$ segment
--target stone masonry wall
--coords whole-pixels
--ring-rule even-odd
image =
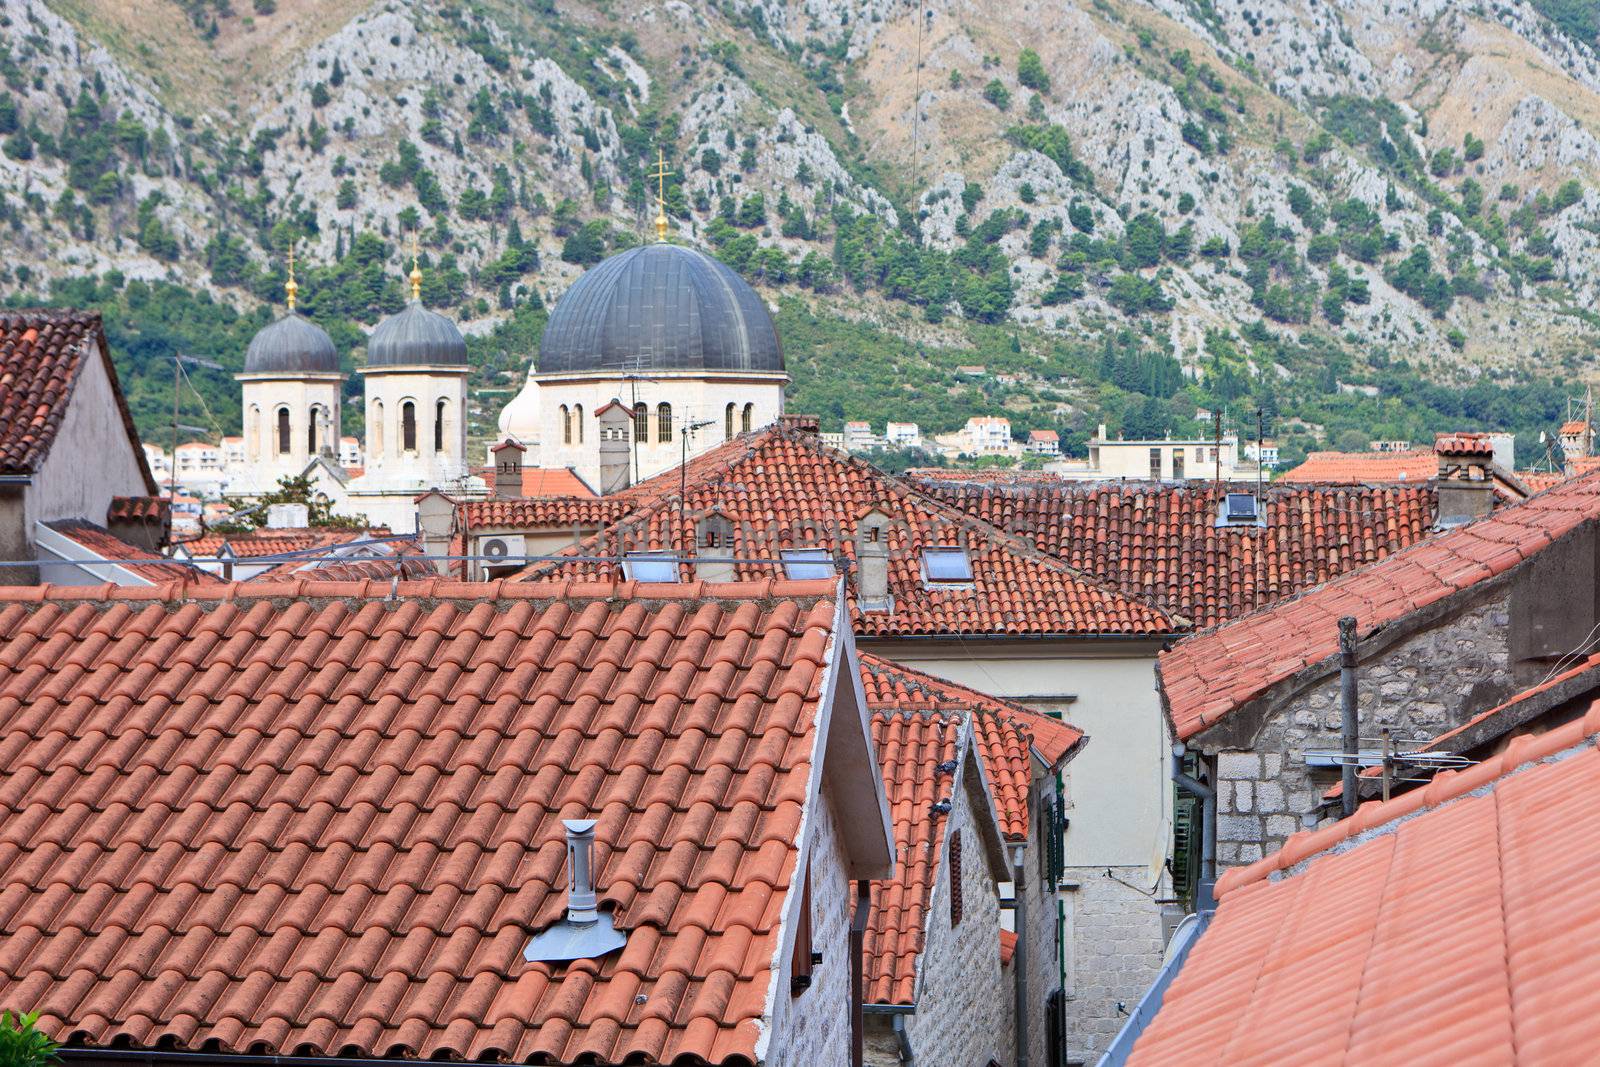
[[[1061,961],[1059,956],[1057,923],[1058,893],[1044,870],[1044,833],[1049,832],[1041,817],[1044,794],[1054,795],[1055,787],[1053,776],[1035,775],[1034,795],[1023,862],[1024,881],[1022,899],[1025,906],[1024,925],[1018,936],[1025,947],[1024,967],[1027,975],[1028,1030],[1026,1051],[1028,1067],[1046,1067],[1049,997],[1061,984]],[[1017,844],[1013,842],[1007,847],[1014,853]]]
[[[822,958],[813,970],[811,986],[798,996],[791,996],[787,956],[782,960],[771,1013],[771,1039],[763,1062],[778,1067],[817,1067],[849,1064],[851,1051],[849,928],[852,886],[847,874],[846,859],[838,830],[840,813],[836,809],[829,791],[825,787],[811,817],[817,819],[811,853],[812,944]]]
[[[1428,738],[1450,729],[1516,690],[1507,648],[1510,620],[1507,599],[1500,598],[1412,637],[1359,666],[1358,699],[1361,737],[1374,739],[1385,725],[1399,738]],[[1215,753],[1218,783],[1218,867],[1246,864],[1278,849],[1320,802],[1323,793],[1341,778],[1338,768],[1307,768],[1303,757],[1306,749],[1340,749],[1342,732],[1337,672],[1275,710],[1250,751],[1222,750]]]
[[[1113,878],[1102,868],[1067,868],[1066,879],[1079,887],[1065,893],[1068,923],[1067,1063],[1093,1064],[1118,1033],[1136,1004],[1152,983],[1160,969],[1165,946],[1160,907],[1154,900],[1167,895],[1168,879],[1163,875],[1155,889],[1150,888],[1148,868],[1112,868]]]
[[[927,925],[927,938],[919,970],[917,1011],[905,1021],[917,1067],[979,1067],[991,1061],[1007,1066],[1015,1062],[1013,1006],[1014,1000],[1009,974],[1000,966],[999,947],[1000,918],[996,875],[987,858],[981,831],[972,821],[978,787],[968,766],[964,768],[962,787],[955,790],[938,881],[931,896]],[[950,833],[961,832],[962,919],[958,925],[951,926]]]

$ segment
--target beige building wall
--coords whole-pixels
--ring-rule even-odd
[[[84,362],[56,437],[25,494],[27,531],[36,523],[62,519],[84,519],[104,526],[112,497],[124,495],[141,496],[149,493],[139,462],[139,445],[129,434],[118,411],[111,380],[99,356],[87,356]]]
[[[314,454],[309,447],[313,408],[328,412],[326,446],[334,454],[340,434],[341,374],[324,374],[287,378],[241,374],[244,467],[228,472],[230,492],[258,493],[272,489],[281,477],[300,475]],[[284,407],[289,411],[289,452],[280,453],[277,440],[278,412]],[[319,426],[319,452],[324,432]]]

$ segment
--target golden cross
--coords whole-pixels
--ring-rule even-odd
[[[658,180],[658,194],[657,198],[658,212],[655,222],[658,237],[658,241],[665,241],[668,223],[664,211],[664,178],[673,172],[666,170],[663,151],[658,147],[658,164],[656,170],[648,176]]]
[[[295,311],[298,286],[295,280],[295,272],[294,244],[292,240],[288,250],[288,276],[285,288],[287,299],[287,306],[290,311]]]

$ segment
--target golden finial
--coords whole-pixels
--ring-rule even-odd
[[[295,311],[298,288],[295,278],[295,269],[294,246],[292,241],[288,250],[288,274],[285,288],[288,311]]]
[[[658,146],[658,165],[656,171],[648,176],[657,179],[658,185],[657,205],[658,211],[655,221],[658,241],[665,242],[667,233],[668,222],[664,209],[664,180],[671,172],[666,169],[662,150]]]
[[[420,295],[422,276],[419,266],[419,257],[417,233],[414,228],[411,235],[412,267],[409,277],[411,285],[412,301],[420,302]]]

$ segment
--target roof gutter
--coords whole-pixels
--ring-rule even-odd
[[[1151,986],[1145,993],[1112,1043],[1097,1063],[1097,1067],[1123,1067],[1127,1062],[1139,1038],[1156,1016],[1161,1006],[1165,992],[1179,973],[1189,953],[1206,929],[1214,911],[1204,910],[1187,916],[1175,931],[1166,960]]]
[[[33,477],[30,475],[0,475],[0,486],[28,486],[33,484]]]

